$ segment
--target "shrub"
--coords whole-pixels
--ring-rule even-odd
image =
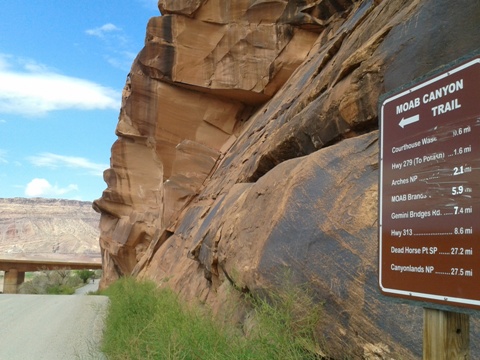
[[[47,287],[46,292],[47,294],[54,295],[71,295],[75,293],[75,288],[65,285],[55,285]]]
[[[89,279],[95,276],[95,272],[91,270],[77,270],[76,273],[81,280],[82,280],[85,285]]]
[[[82,282],[80,278],[73,272],[69,270],[59,269],[60,270],[42,271],[35,273],[30,281],[26,281],[19,286],[19,293],[26,294],[72,294],[75,292],[75,288],[79,286]]]

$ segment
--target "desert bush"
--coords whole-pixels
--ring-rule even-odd
[[[30,281],[26,281],[19,286],[19,293],[24,294],[73,294],[76,288],[83,282],[73,271],[62,269],[48,271],[47,270],[36,272]]]
[[[48,287],[47,286],[46,292],[47,290],[47,294],[54,295],[71,295],[75,293],[75,288],[72,287],[67,285],[53,285]]]
[[[79,278],[83,281],[84,284],[86,284],[90,278],[95,277],[95,272],[91,270],[86,270],[78,270],[75,272]]]

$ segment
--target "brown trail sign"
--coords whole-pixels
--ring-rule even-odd
[[[386,295],[480,309],[480,242],[476,240],[480,237],[480,163],[480,59],[476,58],[388,98],[381,104],[380,195],[380,290]]]
[[[480,57],[476,57],[389,96],[382,101],[380,109],[380,175],[379,198],[379,283],[381,292],[385,295],[445,305],[480,309],[480,241],[480,145]],[[468,316],[451,312],[425,309],[424,324],[424,359],[445,359],[468,358],[469,336]]]

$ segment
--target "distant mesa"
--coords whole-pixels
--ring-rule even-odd
[[[92,208],[92,203],[83,201],[59,199],[29,198],[0,198],[0,254],[69,254],[98,256],[101,252],[98,241],[99,233],[99,222],[100,216]]]

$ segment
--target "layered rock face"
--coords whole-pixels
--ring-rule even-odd
[[[50,254],[55,253],[59,254],[99,256],[101,251],[98,242],[99,233],[98,224],[100,216],[92,210],[92,203],[73,200],[31,198],[0,198],[0,254],[34,255],[39,254]]]
[[[133,64],[124,91],[117,132],[119,137],[112,149],[111,168],[104,173],[108,187],[94,206],[101,214],[101,243],[104,265],[103,287],[123,274],[144,277],[168,284],[189,299],[198,298],[219,309],[229,286],[254,294],[281,287],[281,276],[288,270],[298,284],[309,284],[326,309],[322,331],[332,357],[352,356],[356,358],[416,358],[421,356],[421,309],[395,304],[379,295],[377,273],[378,96],[478,49],[480,6],[477,0],[465,0],[461,5],[445,0],[395,0],[373,1],[327,0],[269,1],[247,0],[159,0],[162,16],[149,20],[144,47]]]

